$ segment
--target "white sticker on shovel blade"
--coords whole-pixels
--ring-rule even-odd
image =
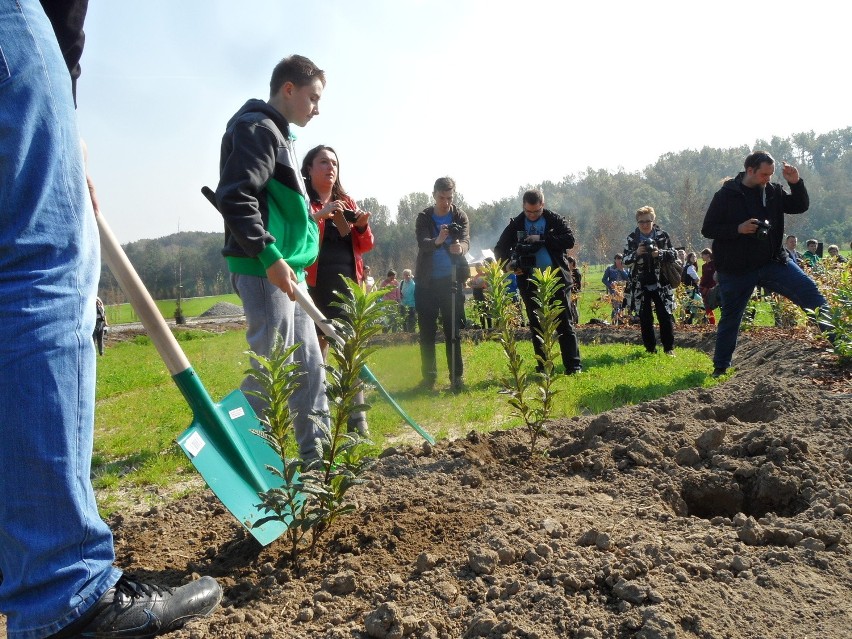
[[[244,411],[243,407],[238,407],[229,411],[229,415],[232,420],[239,418],[245,415],[245,411]]]
[[[206,443],[197,431],[191,434],[184,443],[185,450],[194,457],[198,455],[205,445]]]

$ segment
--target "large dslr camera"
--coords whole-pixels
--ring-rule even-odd
[[[534,242],[525,242],[526,234],[524,231],[517,231],[517,241],[510,251],[508,261],[508,268],[517,273],[530,274],[536,266],[537,262],[536,258],[536,254],[544,245],[544,241]]]
[[[760,239],[764,239],[768,237],[771,228],[771,224],[767,220],[757,221],[757,228],[755,234],[756,237]]]

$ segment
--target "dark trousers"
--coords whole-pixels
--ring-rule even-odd
[[[654,327],[653,311],[656,310],[656,314],[660,327],[660,337],[665,352],[674,349],[674,317],[667,311],[664,299],[659,288],[652,291],[643,289],[639,315],[641,334],[643,344],[648,351],[655,351],[657,342]]]
[[[416,321],[415,308],[403,305],[401,304],[400,309],[403,321],[403,330],[408,333],[412,333],[415,331]]]
[[[577,338],[571,317],[568,287],[564,285],[557,294],[563,305],[563,310],[560,317],[559,327],[557,329],[562,360],[566,372],[578,371],[581,367],[581,363]],[[539,317],[536,312],[540,307],[534,298],[535,290],[535,283],[522,276],[518,276],[518,289],[525,306],[529,322],[534,350],[537,356],[544,358],[544,352],[539,336],[541,328]],[[537,364],[537,369],[542,365]]]
[[[440,314],[442,320],[447,361],[447,367],[450,372],[450,380],[463,378],[463,366],[459,336],[459,330],[464,312],[464,297],[461,288],[450,277],[426,281],[418,280],[415,290],[415,304],[419,325],[419,338],[422,378],[433,383],[437,377],[436,352],[436,343],[437,321]]]

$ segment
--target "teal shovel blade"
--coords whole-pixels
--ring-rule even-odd
[[[435,438],[410,417],[380,383],[370,369],[366,365],[362,367],[359,375],[360,379],[374,386],[378,391],[391,405],[402,418],[419,434],[428,442],[433,445],[436,443]]]
[[[266,546],[287,531],[289,522],[274,520],[256,524],[268,514],[258,507],[261,502],[259,493],[282,486],[283,480],[269,468],[282,469],[281,459],[263,439],[253,432],[261,429],[262,425],[242,391],[234,390],[219,403],[212,401],[194,371],[190,368],[172,377],[193,409],[193,422],[176,440],[208,485],[224,505],[259,543]]]

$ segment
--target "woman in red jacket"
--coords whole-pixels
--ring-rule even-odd
[[[311,214],[319,228],[320,249],[317,261],[306,269],[306,278],[311,297],[326,318],[335,319],[341,317],[341,310],[331,303],[339,301],[336,291],[346,291],[342,278],[346,277],[360,284],[363,278],[364,269],[362,255],[373,248],[374,240],[369,224],[370,213],[359,209],[356,202],[348,195],[340,183],[338,158],[334,149],[328,146],[320,145],[310,150],[304,157],[301,169],[310,201]],[[367,434],[366,415],[362,412],[350,414],[350,430],[356,430],[363,435]],[[318,330],[324,358],[327,354],[328,344],[322,333]],[[359,394],[356,403],[363,403],[363,395]]]

